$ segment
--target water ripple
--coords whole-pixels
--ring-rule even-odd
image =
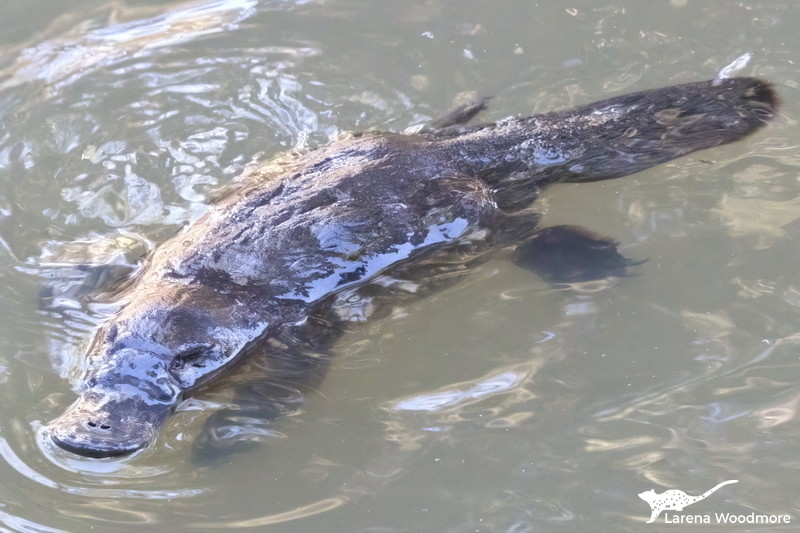
[[[216,0],[208,2],[199,2],[154,18],[114,25],[87,31],[85,25],[79,25],[71,32],[61,37],[40,43],[33,47],[24,49],[13,64],[0,72],[0,76],[9,75],[0,86],[0,91],[35,81],[45,82],[51,95],[83,76],[153,49],[180,44],[202,36],[232,30],[254,13],[257,0]]]

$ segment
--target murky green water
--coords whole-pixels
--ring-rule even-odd
[[[695,495],[727,479],[739,480],[681,514],[790,514],[790,525],[756,526],[756,531],[800,531],[800,421],[795,413],[800,402],[800,189],[798,82],[800,4],[789,2],[583,0],[576,2],[401,2],[216,0],[195,2],[42,0],[6,0],[0,7],[0,473],[0,529],[14,531],[273,530],[288,531],[658,531],[664,524],[643,525],[651,511],[637,493],[678,488]],[[318,146],[340,131],[370,129],[402,131],[446,110],[461,91],[494,95],[487,119],[552,110],[629,91],[709,78],[745,52],[753,56],[742,72],[773,80],[785,103],[775,123],[750,139],[613,182],[556,186],[544,196],[545,223],[577,223],[619,239],[627,257],[650,260],[613,286],[582,293],[552,289],[528,272],[502,261],[486,265],[466,283],[345,336],[330,374],[298,412],[277,422],[273,436],[256,448],[213,465],[192,458],[192,442],[213,408],[231,399],[227,387],[214,388],[180,408],[153,448],[126,460],[83,460],[42,446],[36,432],[74,399],[70,386],[81,347],[110,305],[98,294],[90,303],[67,293],[57,312],[39,308],[43,286],[86,273],[68,266],[102,260],[123,267],[205,210],[211,190],[230,182],[247,163],[291,149]]]

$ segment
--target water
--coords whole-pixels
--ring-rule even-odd
[[[0,523],[10,531],[116,531],[218,529],[304,531],[640,531],[651,510],[636,494],[678,488],[697,495],[723,480],[738,479],[686,513],[789,514],[790,525],[757,527],[759,531],[799,531],[797,386],[800,376],[800,200],[796,58],[800,7],[790,2],[540,2],[354,2],[225,0],[196,2],[41,0],[7,0],[0,9],[0,312]],[[546,224],[577,223],[618,239],[626,256],[649,261],[612,286],[582,293],[552,289],[528,272],[499,261],[485,266],[465,283],[354,331],[341,341],[334,366],[300,411],[279,421],[267,443],[212,464],[191,455],[192,441],[213,409],[230,400],[228,387],[211,389],[181,408],[148,451],[126,460],[84,460],[47,448],[36,431],[70,404],[82,344],[114,304],[102,295],[134,269],[138,257],[203,213],[214,190],[231,182],[248,162],[320,145],[340,132],[371,129],[402,131],[440,114],[463,91],[494,96],[486,120],[573,106],[628,91],[710,78],[747,52],[753,57],[741,72],[773,80],[785,103],[770,127],[745,141],[680,160],[619,181],[552,187],[541,202]],[[41,290],[58,280],[60,290],[92,281],[76,265],[114,263],[89,304],[73,292],[62,294],[59,313],[40,308]]]

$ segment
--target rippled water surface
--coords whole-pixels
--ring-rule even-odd
[[[800,187],[798,81],[800,5],[792,1],[718,2],[697,0],[540,2],[288,0],[145,1],[7,0],[0,5],[0,365],[0,529],[12,531],[274,530],[283,531],[640,531],[651,510],[636,494],[678,488],[697,495],[725,479],[739,480],[691,509],[693,513],[789,514],[792,522],[774,531],[800,530],[800,418]],[[210,413],[231,400],[230,379],[183,404],[151,448],[127,459],[82,460],[46,444],[37,431],[71,403],[83,346],[99,322],[116,308],[112,293],[131,276],[143,254],[204,212],[219,188],[229,187],[247,164],[287,151],[311,149],[348,130],[403,130],[427,122],[468,91],[494,96],[485,120],[558,109],[630,91],[713,77],[745,53],[751,56],[740,72],[772,80],[785,103],[773,124],[745,141],[696,155],[617,181],[551,187],[540,202],[547,224],[577,223],[618,239],[626,256],[646,260],[632,277],[582,291],[553,289],[527,271],[500,261],[483,266],[466,283],[400,310],[388,319],[356,328],[339,342],[333,367],[324,382],[306,392],[301,409],[275,423],[257,446],[210,461],[192,454],[193,442]]]

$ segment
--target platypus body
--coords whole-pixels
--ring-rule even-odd
[[[465,126],[466,112],[443,130],[415,134],[369,133],[340,140],[283,164],[254,167],[244,185],[179,234],[157,246],[140,275],[121,296],[122,308],[98,329],[88,349],[78,400],[44,430],[58,446],[83,456],[104,457],[129,454],[153,442],[159,426],[186,395],[257,349],[303,357],[307,347],[333,339],[347,324],[384,316],[393,305],[457,281],[474,265],[494,255],[524,248],[524,260],[553,283],[589,278],[583,271],[596,263],[601,276],[623,274],[628,261],[618,255],[612,241],[573,227],[537,228],[538,217],[530,207],[543,187],[554,183],[601,180],[628,175],[692,152],[735,141],[761,128],[774,115],[778,101],[769,83],[752,78],[735,78],[674,86],[626,95],[570,110],[476,126]],[[565,253],[584,265],[535,261],[540,249],[552,239],[578,251]]]

